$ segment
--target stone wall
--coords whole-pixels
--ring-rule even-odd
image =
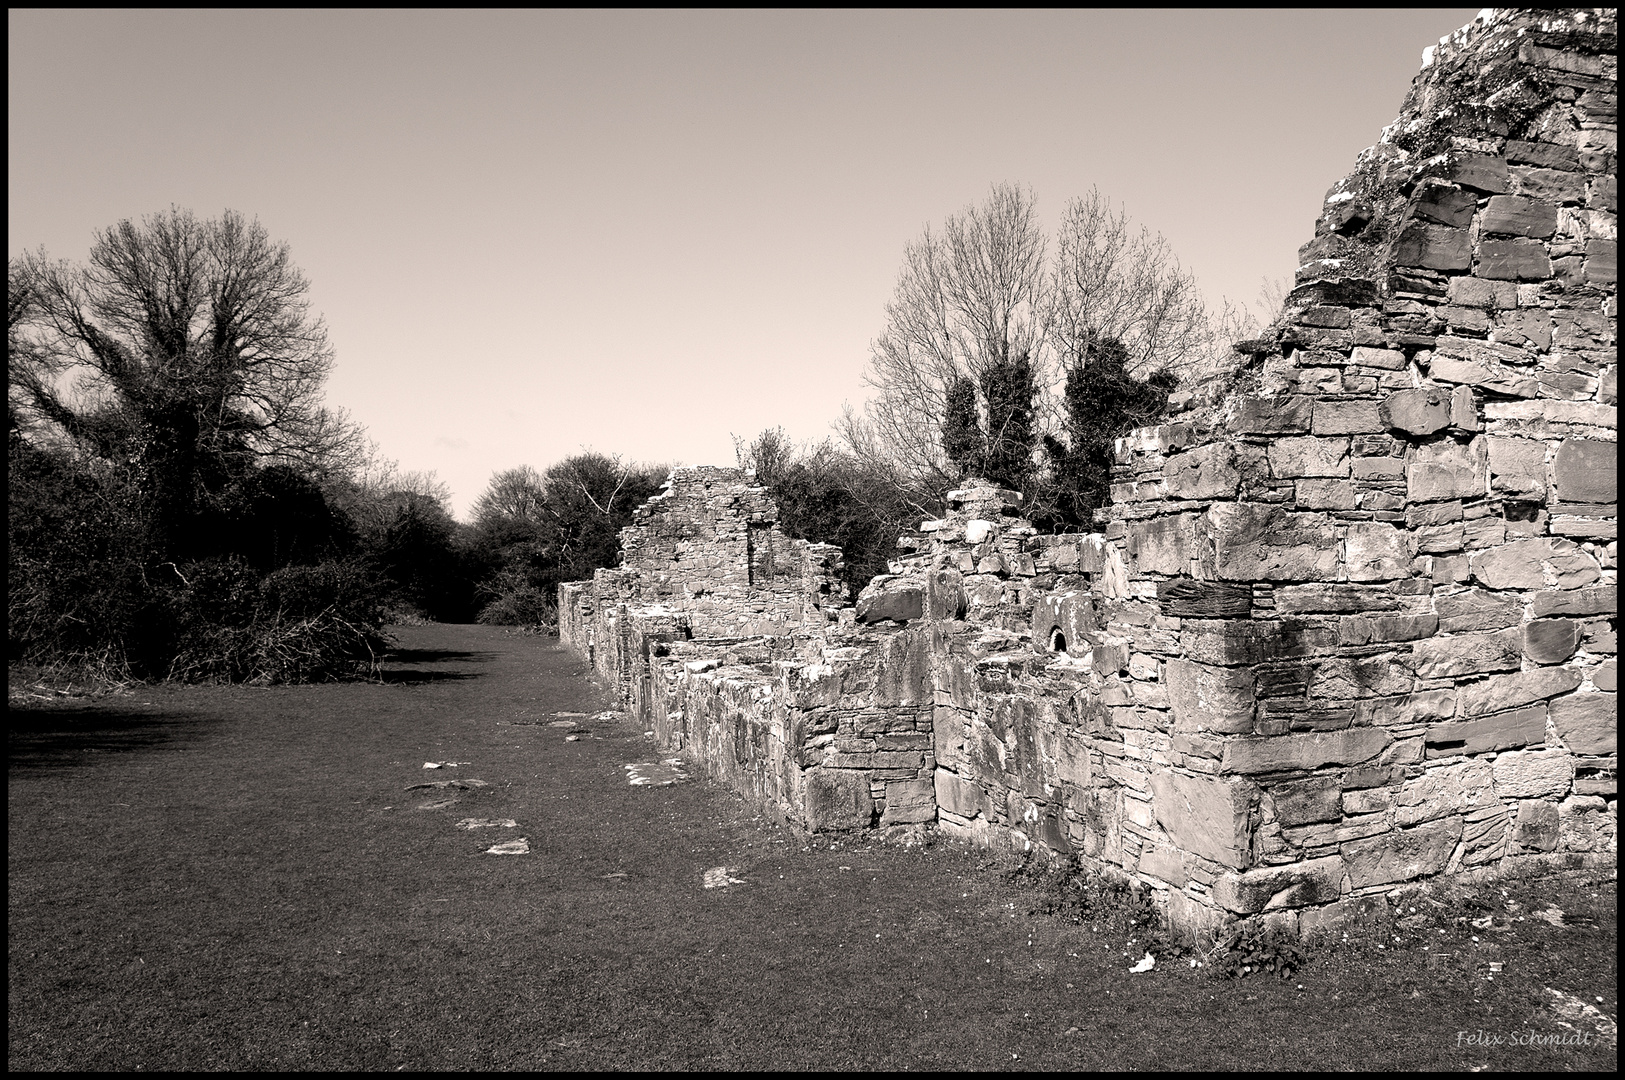
[[[1282,313],[1264,336],[1237,346],[1246,361],[1235,385],[1173,422],[1123,438],[1103,534],[1042,536],[1015,514],[1020,497],[976,481],[949,495],[947,515],[899,542],[904,554],[851,604],[839,593],[839,550],[784,538],[768,495],[736,470],[680,470],[623,535],[624,566],[561,590],[561,636],[585,652],[665,745],[811,829],[930,825],[986,843],[1042,847],[1153,885],[1176,922],[1194,926],[1258,914],[1287,929],[1322,927],[1397,884],[1457,871],[1503,872],[1613,862],[1616,843],[1616,332],[1613,12],[1489,13],[1429,51],[1397,121],[1331,192]]]

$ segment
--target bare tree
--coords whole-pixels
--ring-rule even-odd
[[[1224,361],[1226,353],[1215,341],[1235,320],[1218,325],[1207,310],[1192,275],[1177,263],[1165,238],[1132,226],[1126,214],[1095,190],[1067,205],[1052,249],[1036,222],[1032,193],[1011,185],[998,185],[986,202],[947,219],[939,233],[929,228],[906,249],[897,287],[886,309],[886,330],[874,341],[866,380],[875,392],[861,416],[850,410],[835,424],[848,450],[875,476],[888,476],[909,504],[926,508],[960,478],[962,462],[949,451],[974,445],[971,411],[961,399],[968,381],[981,389],[979,419],[996,426],[986,389],[1007,382],[988,375],[1030,365],[1034,392],[1031,436],[1015,440],[1027,446],[1060,429],[1060,385],[1068,371],[1087,361],[1104,341],[1120,341],[1127,350],[1129,372],[1140,378],[1164,370],[1190,381],[1195,373]],[[982,433],[990,447],[1011,433],[989,430]]]
[[[1179,370],[1186,359],[1202,345],[1207,329],[1207,314],[1193,276],[1181,268],[1164,238],[1142,227],[1135,233],[1124,210],[1114,208],[1095,188],[1085,198],[1070,200],[1064,212],[1051,273],[1048,337],[1064,371],[1087,360],[1093,342],[1116,339],[1128,350],[1128,372],[1140,378],[1159,370]]]
[[[543,516],[546,497],[546,484],[541,474],[527,464],[494,473],[487,489],[473,504],[471,516],[476,529],[498,522],[512,522],[534,525]]]
[[[946,220],[940,233],[928,229],[905,249],[903,270],[887,313],[887,329],[873,344],[867,381],[876,391],[863,421],[851,415],[840,426],[851,451],[861,459],[876,449],[901,470],[907,484],[922,490],[941,489],[958,478],[942,442],[941,422],[947,411],[950,387],[960,378],[980,379],[988,368],[1024,355],[1039,363],[1043,336],[1045,240],[1035,218],[1035,204],[1030,191],[1007,184],[995,186],[988,200]]]
[[[366,453],[360,428],[322,402],[322,387],[334,361],[324,323],[310,313],[308,281],[290,261],[288,245],[273,242],[263,226],[228,209],[218,220],[198,220],[190,211],[174,208],[135,224],[128,220],[97,232],[87,266],[50,261],[42,250],[21,260],[33,301],[16,333],[34,353],[32,361],[13,371],[13,408],[94,457],[133,465],[133,478],[160,507],[180,507],[257,462],[282,462],[320,477],[357,466]]]

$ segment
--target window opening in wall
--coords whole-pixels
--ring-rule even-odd
[[[1065,652],[1067,648],[1066,640],[1060,628],[1052,628],[1049,645],[1051,651],[1058,652]]]

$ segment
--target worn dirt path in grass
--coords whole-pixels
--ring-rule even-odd
[[[813,846],[765,823],[734,795],[700,780],[668,787],[628,785],[625,764],[659,759],[640,731],[589,719],[608,704],[555,639],[515,637],[483,626],[399,627],[401,648],[378,683],[279,688],[153,687],[98,702],[12,712],[8,770],[8,1063],[11,1068],[1009,1068],[1129,1069],[1377,1067],[1613,1068],[1613,1049],[1458,1048],[1455,1031],[1556,1030],[1505,977],[1501,983],[1429,983],[1421,956],[1371,952],[1306,969],[1298,980],[1220,983],[1182,965],[1129,976],[1130,932],[1096,931],[1030,913],[1031,896],[982,866],[986,855],[958,847]],[[584,738],[548,725],[559,711],[586,713]],[[406,791],[412,783],[478,778],[490,786]],[[744,884],[705,890],[703,873],[721,865]],[[507,858],[480,853],[521,836],[531,853]],[[463,818],[514,819],[518,828],[458,829]],[[454,796],[457,803],[434,811],[416,807]],[[469,764],[424,771],[425,760]]]

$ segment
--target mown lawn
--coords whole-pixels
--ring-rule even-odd
[[[954,845],[811,844],[759,818],[745,802],[708,782],[629,787],[625,765],[659,757],[625,721],[591,718],[608,704],[558,642],[478,626],[403,627],[384,683],[278,688],[153,686],[95,699],[13,699],[8,738],[8,1064],[11,1069],[519,1069],[790,1068],[1249,1069],[1370,1068],[1615,1069],[1615,1045],[1526,1046],[1519,1038],[1596,1031],[1595,1020],[1563,1016],[1550,987],[1617,1017],[1615,884],[1569,880],[1421,900],[1416,918],[1313,954],[1294,978],[1221,980],[1181,959],[1132,975],[1145,932],[1106,910],[1077,922],[1043,913],[1050,892],[1007,871],[1014,861]],[[517,828],[457,829],[464,818],[515,819]],[[704,871],[721,866],[741,884],[706,890]],[[481,852],[522,836],[531,853],[504,857]],[[409,785],[455,779],[487,785],[407,791]],[[1501,1046],[1464,1043],[1476,1031],[1503,1038]],[[560,712],[581,713],[575,730],[552,725]],[[1562,927],[1532,915],[1561,907]],[[425,771],[424,761],[468,763]]]

